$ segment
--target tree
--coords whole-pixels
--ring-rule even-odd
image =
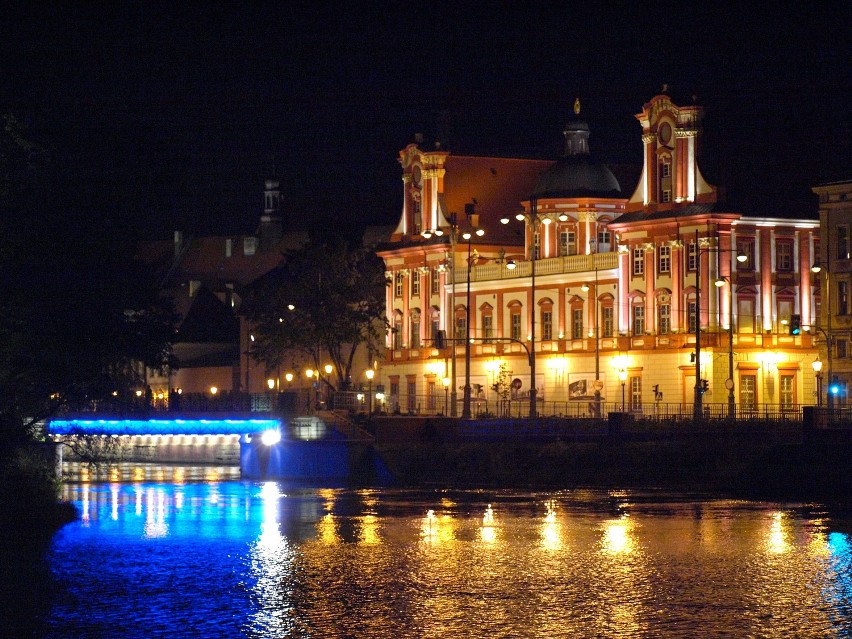
[[[285,255],[279,267],[257,282],[253,286],[241,311],[249,322],[254,336],[250,354],[270,371],[287,364],[286,358],[306,358],[314,368],[320,370],[327,355],[335,369],[338,389],[345,390],[349,386],[354,358],[360,348],[366,348],[369,358],[380,349],[388,325],[384,314],[386,282],[383,261],[373,253],[362,248],[354,248],[341,241],[314,243],[301,250]]]
[[[140,363],[160,369],[170,364],[175,317],[168,301],[162,299],[149,273],[133,260],[134,239],[118,236],[102,218],[82,215],[64,201],[67,190],[58,188],[67,163],[60,152],[29,143],[14,118],[6,117],[0,135],[0,291],[0,437],[5,443],[26,441],[33,425],[69,403],[106,398],[137,380]]]

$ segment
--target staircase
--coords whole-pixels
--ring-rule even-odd
[[[346,440],[350,441],[373,442],[375,437],[367,431],[356,424],[349,418],[348,411],[336,410],[321,410],[316,412],[316,416],[324,422],[329,427],[334,429],[343,435]]]

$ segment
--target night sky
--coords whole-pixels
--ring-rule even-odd
[[[591,128],[592,153],[611,164],[641,164],[641,130],[634,116],[667,83],[675,103],[686,104],[695,96],[707,111],[705,125],[706,173],[711,182],[726,187],[732,205],[763,215],[815,215],[811,185],[850,176],[850,2],[803,3],[766,13],[763,4],[590,3],[594,9],[567,2],[495,3],[137,3],[8,4],[0,36],[0,111],[13,111],[30,127],[30,136],[66,159],[72,167],[61,194],[69,209],[110,221],[128,231],[165,237],[178,228],[200,232],[252,231],[261,212],[263,182],[274,170],[281,179],[286,207],[307,218],[394,222],[402,202],[398,152],[418,133],[462,154],[558,158],[562,150],[561,130],[578,95]],[[636,184],[621,185],[629,195]]]

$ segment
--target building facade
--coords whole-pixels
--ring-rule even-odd
[[[818,323],[820,299],[811,267],[820,250],[819,222],[812,217],[771,214],[759,218],[724,209],[717,188],[704,179],[699,163],[703,109],[695,105],[680,107],[665,94],[655,96],[638,114],[643,148],[641,177],[629,196],[610,171],[590,154],[590,129],[580,116],[579,101],[565,131],[565,153],[558,161],[457,156],[443,149],[425,150],[412,143],[399,154],[403,180],[402,214],[390,242],[380,247],[390,282],[386,308],[391,325],[384,362],[377,376],[391,411],[457,414],[504,413],[523,414],[532,403],[534,414],[597,415],[600,410],[667,411],[731,411],[737,414],[798,410],[801,405],[816,403],[816,380],[812,363],[818,358],[817,339],[804,328]]]
[[[852,380],[852,306],[849,301],[852,288],[852,203],[852,180],[822,185],[812,189],[819,196],[820,240],[820,251],[815,255],[814,273],[818,310],[813,331],[820,340],[820,370],[814,373],[819,375],[820,399],[828,406],[840,407],[849,405],[849,387]]]

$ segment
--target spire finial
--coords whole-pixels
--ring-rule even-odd
[[[574,107],[574,111],[575,115],[580,115],[581,105],[579,97],[578,96],[575,100]]]

